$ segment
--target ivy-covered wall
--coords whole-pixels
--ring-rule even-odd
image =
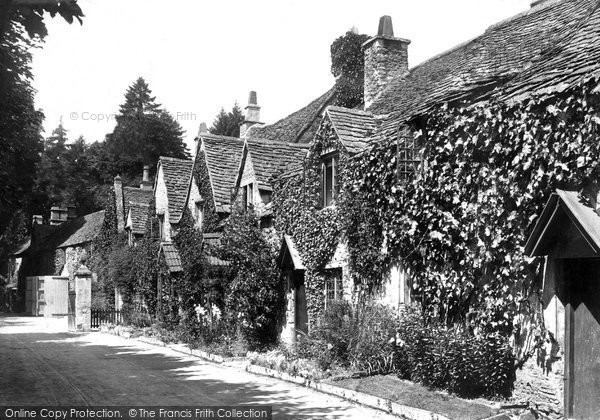
[[[540,263],[524,256],[524,244],[544,205],[555,188],[580,189],[599,180],[600,144],[598,134],[600,99],[595,80],[551,98],[533,98],[521,103],[509,104],[494,101],[468,107],[440,108],[430,114],[425,124],[415,128],[418,139],[423,144],[424,170],[409,183],[399,183],[397,178],[395,141],[379,143],[347,165],[356,207],[369,208],[369,217],[363,222],[357,219],[348,226],[347,237],[360,237],[372,227],[381,226],[377,236],[390,257],[399,258],[411,269],[415,292],[419,293],[426,313],[449,323],[463,323],[478,331],[520,335],[521,323],[516,322],[517,314],[526,314],[539,320]],[[381,260],[373,253],[367,253],[360,264],[376,266]]]
[[[339,140],[328,118],[324,118],[306,158],[302,171],[292,176],[281,176],[274,181],[273,202],[275,225],[278,232],[292,236],[306,268],[305,275],[305,284],[309,324],[317,321],[324,308],[324,286],[328,273],[324,268],[334,254],[339,242],[343,240],[340,204],[343,200],[344,190],[345,169],[349,156],[344,147]],[[340,194],[336,199],[336,205],[321,209],[321,155],[335,149],[339,152],[338,175],[338,183],[340,187]]]
[[[200,195],[204,201],[204,217],[202,230],[205,232],[216,232],[221,228],[220,225],[221,219],[216,210],[209,174],[204,151],[198,150],[194,167],[194,172],[193,176],[198,188]]]

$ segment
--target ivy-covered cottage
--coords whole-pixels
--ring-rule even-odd
[[[243,141],[238,138],[233,137],[213,135],[202,129],[196,139],[196,154],[194,166],[194,179],[201,195],[204,199],[204,215],[203,232],[213,233],[221,230],[223,222],[231,212],[231,206],[233,190],[242,155]]]
[[[178,258],[176,249],[172,244],[173,237],[177,234],[178,227],[186,209],[190,212],[197,227],[201,227],[204,219],[204,201],[199,192],[197,184],[193,179],[193,168],[194,162],[190,160],[165,157],[160,157],[157,166],[157,172],[154,187],[155,214],[158,220],[159,237],[161,244],[161,249],[164,253],[165,259],[171,272],[181,272],[181,264]]]
[[[150,178],[150,167],[146,164],[143,169],[143,174],[142,181],[139,188],[130,186],[124,186],[121,177],[117,175],[114,180],[113,190],[115,198],[115,207],[117,219],[117,230],[120,232],[126,232],[128,237],[128,243],[132,246],[144,235],[149,213],[149,208],[154,196],[153,189],[153,184]]]
[[[597,115],[594,79],[598,69],[598,0],[562,1],[535,1],[529,10],[490,27],[483,35],[409,69],[408,40],[395,37],[390,17],[381,18],[378,34],[363,45],[365,57],[364,111],[330,108],[325,115],[305,164],[279,177],[274,186],[275,222],[286,235],[278,262],[291,277],[287,324],[303,330],[307,318],[293,313],[303,308],[304,295],[309,324],[316,320],[330,298],[356,296],[385,287],[385,277],[403,278],[398,284],[401,299],[412,295],[430,315],[449,323],[461,323],[479,335],[494,332],[512,335],[517,357],[525,362],[537,339],[548,343],[540,357],[541,371],[559,373],[544,380],[538,373],[520,380],[532,383],[527,396],[547,414],[560,415],[562,408],[555,397],[562,392],[560,357],[566,351],[565,414],[579,418],[594,417],[597,375],[598,357],[595,330],[600,322],[590,301],[584,309],[580,302],[581,295],[594,296],[594,285],[570,282],[554,262],[544,271],[524,254],[526,238],[553,188],[580,188],[597,181]],[[554,260],[595,256],[594,230],[585,224],[595,220],[593,211],[575,208],[577,194],[557,192],[533,238],[527,255],[553,255]],[[327,264],[338,255],[346,255],[341,273],[328,271]],[[572,290],[571,300],[556,293],[556,283]],[[344,144],[345,130],[352,134],[357,150]],[[339,129],[338,118],[346,118],[348,128]],[[403,268],[390,277],[389,269],[395,265]],[[565,303],[568,307],[566,321],[560,321]],[[346,244],[345,252],[339,252],[339,244]],[[579,207],[590,201],[584,197]],[[573,249],[564,253],[571,242]]]

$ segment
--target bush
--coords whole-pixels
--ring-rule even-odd
[[[394,340],[395,331],[398,326],[398,320],[392,310],[382,305],[373,303],[367,303],[363,305],[353,305],[344,301],[330,303],[324,313],[320,323],[314,328],[309,337],[300,340],[298,351],[302,356],[316,358],[325,370],[334,365],[345,367],[368,374],[384,374],[397,371],[396,348]]]
[[[463,328],[443,326],[437,322],[426,322],[418,312],[410,309],[401,319],[397,340],[397,357],[400,376],[434,388],[445,389],[458,395],[466,397],[484,396],[489,397],[510,397],[514,380],[514,356],[506,338],[496,334],[484,336],[476,336]]]

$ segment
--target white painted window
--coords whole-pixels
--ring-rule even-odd
[[[330,302],[342,300],[343,298],[343,294],[342,269],[334,269],[329,271],[330,272],[325,282],[325,308],[327,308]]]
[[[200,200],[195,203],[194,214],[194,218],[197,226],[201,229],[202,229],[204,214],[204,200]]]
[[[323,158],[321,172],[322,180],[321,178],[322,190],[322,207],[332,206],[339,193],[338,176],[338,169],[339,157],[336,153]]]

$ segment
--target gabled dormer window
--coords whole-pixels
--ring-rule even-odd
[[[339,193],[338,174],[339,155],[336,152],[323,157],[321,168],[321,182],[322,190],[321,194],[323,207],[327,207],[333,205]]]

